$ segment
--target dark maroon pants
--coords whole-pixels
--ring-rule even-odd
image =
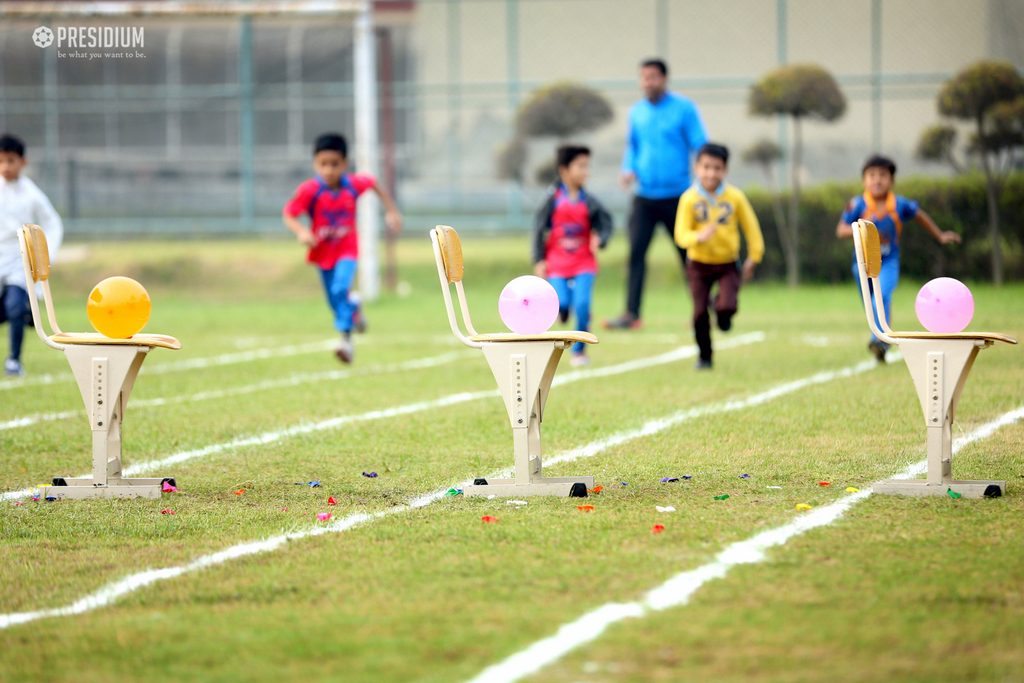
[[[735,262],[723,264],[707,264],[691,260],[687,261],[686,272],[694,304],[693,317],[694,332],[702,360],[710,361],[712,357],[709,309],[711,288],[718,281],[718,293],[713,302],[719,328],[724,331],[731,328],[731,320],[738,307],[738,292],[741,281],[739,268]]]

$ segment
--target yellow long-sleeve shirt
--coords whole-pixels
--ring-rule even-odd
[[[688,257],[697,262],[712,264],[730,263],[737,260],[740,252],[739,230],[742,229],[746,240],[748,256],[758,264],[764,256],[764,242],[758,220],[745,194],[734,186],[724,184],[723,188],[712,197],[693,186],[681,196],[677,212],[674,234],[676,243],[687,251]],[[713,223],[718,223],[718,229],[708,241],[702,244],[697,242],[698,233]]]

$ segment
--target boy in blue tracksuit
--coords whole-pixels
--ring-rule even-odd
[[[951,231],[941,231],[934,222],[918,205],[916,201],[892,193],[896,166],[891,159],[876,155],[868,159],[862,170],[862,180],[865,193],[850,200],[837,227],[837,236],[841,238],[853,238],[853,224],[861,218],[873,222],[878,230],[882,259],[879,280],[886,321],[891,325],[891,298],[899,279],[899,241],[904,221],[913,220],[943,245],[962,242],[960,235]],[[888,345],[872,335],[868,347],[880,362],[884,362]],[[858,269],[854,253],[853,272],[859,288]],[[878,313],[876,309],[875,316],[878,322]]]

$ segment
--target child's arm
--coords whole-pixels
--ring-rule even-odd
[[[63,221],[45,194],[39,191],[39,198],[34,209],[34,222],[41,227],[46,238],[50,257],[54,258],[62,243],[64,234]]]
[[[297,217],[287,214],[287,207],[282,214],[284,224],[289,230],[295,234],[299,242],[311,248],[317,246],[317,240],[313,232],[299,221]]]
[[[534,274],[538,277],[546,278],[547,274],[546,255],[546,244],[545,233],[550,227],[554,204],[554,196],[552,192],[535,214],[532,235],[532,260],[534,264]]]
[[[590,205],[591,237],[591,251],[595,252],[606,247],[613,233],[613,224],[611,215],[600,202],[594,197],[588,195],[588,204]]]
[[[676,220],[674,228],[674,239],[677,245],[682,248],[687,249],[691,248],[697,244],[693,211],[685,193],[680,198],[676,214]]]
[[[378,182],[371,187],[385,206],[385,224],[389,231],[393,234],[401,232],[403,225],[403,217],[389,192]]]
[[[919,208],[914,217],[915,222],[924,228],[939,244],[946,245],[952,243],[962,243],[962,238],[958,233],[951,231],[941,231],[931,218],[923,210]]]
[[[765,248],[762,232],[755,212],[745,195],[741,195],[737,207],[737,217],[746,240],[748,256],[743,265],[743,281],[747,283],[753,276],[755,267],[763,258]]]
[[[852,225],[848,223],[841,219],[838,224],[836,230],[836,234],[838,238],[853,238],[853,229]]]

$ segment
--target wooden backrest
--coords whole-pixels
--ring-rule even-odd
[[[48,279],[50,272],[50,263],[46,238],[40,226],[32,224],[25,224],[21,229],[25,238],[26,251],[29,262],[29,270],[34,282],[40,282]]]
[[[854,228],[860,230],[861,241],[863,254],[863,263],[866,273],[869,278],[878,278],[881,266],[881,258],[880,241],[876,227],[872,222],[864,220],[859,220]]]
[[[446,277],[449,283],[459,282],[463,279],[464,271],[464,263],[460,240],[455,230],[451,227],[439,225],[435,227]]]

